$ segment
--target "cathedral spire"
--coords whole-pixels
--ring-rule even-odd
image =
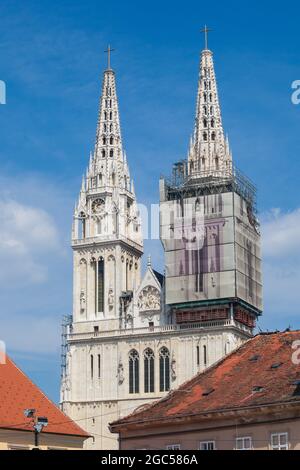
[[[118,103],[116,88],[115,72],[111,68],[111,64],[110,55],[113,50],[109,45],[107,51],[108,55],[108,67],[104,72],[99,109],[95,148],[94,159],[96,160],[107,159],[122,160],[123,153],[119,114]]]
[[[201,54],[196,110],[196,114],[194,131],[194,135],[190,145],[188,158],[189,162],[189,169],[190,173],[200,171],[207,176],[211,174],[218,176],[224,175],[231,171],[232,164],[230,151],[224,135],[215,73],[213,59],[213,54],[208,48],[208,43],[207,34],[210,30],[206,27],[202,30],[205,34],[205,48]]]

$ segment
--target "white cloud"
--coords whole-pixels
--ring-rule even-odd
[[[2,267],[0,270],[0,280],[1,284],[18,283],[22,280],[27,284],[31,282],[36,283],[45,282],[47,278],[47,261],[49,253],[53,252],[58,252],[60,248],[58,232],[54,222],[50,215],[46,211],[42,209],[29,206],[15,200],[4,198],[0,198],[0,264]]]
[[[265,315],[264,321],[271,327],[274,319],[274,324],[280,319],[282,325],[291,322],[294,328],[299,326],[299,320],[296,319],[299,315],[299,297],[300,275],[299,263],[300,259],[300,207],[292,211],[283,212],[279,209],[274,209],[262,216],[262,230],[264,295]]]
[[[293,210],[292,212],[282,213],[280,209],[274,209],[267,214],[265,214],[262,220],[263,250],[264,256],[269,257],[274,257],[276,258],[290,256],[294,257],[300,255],[300,208]]]

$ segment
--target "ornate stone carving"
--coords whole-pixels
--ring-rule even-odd
[[[139,296],[138,302],[138,306],[140,311],[148,311],[159,310],[160,308],[160,294],[157,288],[152,286],[146,286],[142,291]]]
[[[85,292],[82,290],[80,293],[80,310],[82,314],[85,312],[85,307],[86,301],[85,296]]]
[[[119,385],[122,385],[125,379],[124,374],[124,368],[123,363],[121,358],[120,356],[119,360],[117,372],[118,382]]]
[[[112,309],[114,305],[114,293],[113,288],[109,288],[108,297],[108,304],[110,309]]]
[[[177,377],[176,372],[176,360],[173,352],[172,356],[171,367],[171,377],[172,381],[175,381]]]

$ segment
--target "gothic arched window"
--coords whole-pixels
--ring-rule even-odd
[[[111,136],[110,139],[110,145],[113,145],[114,141],[113,136]]]
[[[203,347],[203,363],[206,368],[207,362],[207,348],[205,344]]]
[[[169,351],[166,347],[162,347],[159,354],[160,377],[160,391],[169,391],[170,387],[170,355]]]
[[[137,351],[133,349],[133,350],[130,351],[129,356],[129,393],[131,394],[135,393],[139,393],[139,355]]]
[[[91,379],[93,379],[94,375],[94,357],[92,354],[90,357],[90,367]]]
[[[104,136],[103,135],[102,140],[103,145],[106,145],[106,137]]]
[[[207,119],[204,119],[203,121],[203,125],[206,129],[207,127]]]
[[[97,304],[98,308],[98,312],[104,312],[104,260],[102,257],[98,260],[97,281],[97,294],[98,300]]]
[[[105,150],[103,149],[101,153],[102,154],[102,158],[105,158]]]
[[[211,119],[211,127],[214,127],[215,126],[215,122],[214,119]]]
[[[84,213],[85,212],[80,212],[79,217],[79,229],[78,238],[80,239],[84,239],[86,236],[86,217]]]
[[[112,158],[114,154],[114,152],[112,148],[110,151],[110,157]]]
[[[104,119],[107,120],[107,112],[105,110],[104,115]]]
[[[112,120],[112,112],[110,112],[109,119]]]
[[[107,129],[107,128],[106,124],[104,123],[103,127],[104,131],[105,133]]]
[[[205,131],[203,134],[203,140],[206,141],[207,141],[207,134]]]
[[[114,131],[113,130],[113,124],[110,124],[110,132]]]
[[[216,141],[215,140],[216,135],[215,132],[212,132],[212,133],[211,137],[212,141]]]
[[[154,392],[154,355],[153,351],[149,348],[147,348],[144,352],[144,391],[145,393],[149,393]]]

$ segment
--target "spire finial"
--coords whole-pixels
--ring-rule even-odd
[[[206,24],[203,29],[202,28],[201,33],[204,33],[205,39],[205,50],[208,50],[208,33],[212,31],[212,29],[209,29]]]
[[[151,255],[148,255],[147,264],[148,267],[152,267]]]
[[[110,45],[108,45],[107,50],[103,51],[106,53],[107,53],[108,57],[108,63],[107,70],[111,70],[111,52],[114,52],[115,50],[116,49],[112,49]]]

